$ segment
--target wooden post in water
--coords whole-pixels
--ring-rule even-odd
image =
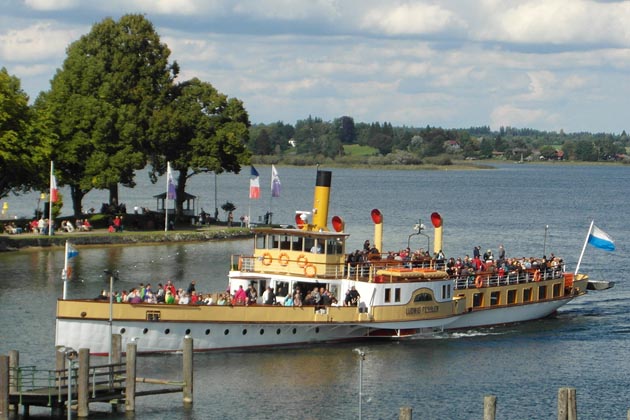
[[[400,410],[399,416],[399,420],[412,420],[412,408],[410,407],[401,407]]]
[[[558,420],[577,420],[577,409],[576,392],[575,388],[564,387],[559,389],[558,394]]]
[[[0,420],[9,420],[9,357],[5,355],[0,355]]]
[[[77,414],[79,418],[87,418],[89,414],[88,399],[89,401],[89,372],[90,358],[89,349],[85,348],[80,348],[79,352],[78,382],[77,383]]]
[[[122,359],[122,336],[119,334],[112,334],[111,341],[112,339],[112,363],[114,364],[121,363]]]
[[[135,342],[127,343],[126,352],[126,382],[125,405],[125,411],[135,411],[135,403],[136,381],[136,361],[137,345]]]
[[[489,395],[484,397],[484,415],[483,419],[486,420],[495,420],[496,414],[496,403],[497,397],[492,395]]]
[[[16,350],[11,350],[9,353],[9,377],[10,381],[9,386],[9,393],[18,393],[18,380],[19,358],[19,352]],[[18,413],[19,404],[15,404],[10,408],[14,413]]]
[[[184,405],[188,405],[193,403],[193,338],[189,336],[185,336],[183,344],[183,376],[184,385],[182,390],[183,394],[183,401]]]

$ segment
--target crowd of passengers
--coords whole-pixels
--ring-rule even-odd
[[[482,254],[480,246],[474,246],[473,251],[473,258],[467,255],[463,258],[446,258],[441,250],[433,256],[422,248],[412,252],[410,248],[401,249],[397,252],[389,251],[386,255],[382,255],[375,246],[370,246],[369,240],[365,240],[363,250],[356,250],[348,255],[346,261],[351,273],[358,266],[365,268],[370,262],[381,261],[399,262],[411,268],[420,267],[429,267],[446,271],[451,278],[466,279],[479,273],[489,273],[501,278],[509,274],[524,274],[533,270],[539,271],[543,274],[558,274],[564,269],[564,261],[551,253],[548,259],[546,255],[541,258],[506,258],[504,245],[500,245],[497,257],[490,249]]]
[[[353,285],[346,293],[345,299],[340,303],[332,292],[324,287],[315,287],[304,294],[298,285],[293,292],[286,293],[282,298],[277,297],[272,287],[267,287],[260,298],[253,284],[245,291],[242,286],[232,292],[228,291],[218,294],[215,299],[212,294],[199,293],[196,289],[196,282],[192,280],[187,289],[178,288],[169,280],[165,285],[158,283],[157,289],[153,289],[150,283],[145,284],[141,283],[138,287],[130,290],[114,291],[112,301],[120,303],[184,304],[189,305],[241,305],[245,306],[261,304],[266,305],[297,306],[358,306],[360,296]],[[95,300],[104,300],[109,301],[109,294],[108,290],[102,290]]]

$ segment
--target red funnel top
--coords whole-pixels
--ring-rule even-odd
[[[435,212],[431,214],[431,219],[432,223],[435,228],[438,228],[442,226],[442,218],[440,214],[436,212]]]
[[[383,218],[381,212],[377,209],[373,209],[371,212],[371,216],[373,221],[375,224],[379,224],[382,223]]]

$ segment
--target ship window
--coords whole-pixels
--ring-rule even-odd
[[[285,235],[281,237],[280,248],[280,249],[285,250],[289,250],[291,246],[290,237],[289,237]]]
[[[225,329],[224,331],[224,335],[228,335],[229,333],[229,329]]]
[[[276,281],[274,289],[274,292],[277,297],[283,297],[287,295],[289,290],[289,283],[287,282]]]
[[[148,328],[144,328],[143,330],[143,334],[147,334],[148,330]]]
[[[242,334],[242,335],[246,335],[247,333],[247,329],[243,329]]]
[[[270,248],[275,249],[279,248],[280,237],[276,235],[271,235],[271,241]]]
[[[442,298],[445,299],[450,299],[451,295],[451,285],[449,284],[447,284],[442,286]]]
[[[166,335],[170,334],[170,329],[166,328],[168,329],[165,329],[164,334]]]
[[[385,295],[384,300],[387,304],[388,303],[391,301],[391,290],[390,288],[386,288],[385,291]]]
[[[395,296],[394,301],[396,302],[400,302],[401,300],[401,289],[399,288],[395,288]]]
[[[124,334],[126,331],[126,329],[125,328],[121,328],[120,330],[120,334]]]
[[[493,306],[498,305],[500,302],[500,293],[499,291],[495,291],[490,293],[490,305]]]
[[[315,243],[315,239],[313,238],[304,238],[304,249],[306,252],[310,252],[311,248],[313,247]]]
[[[507,302],[508,304],[512,304],[516,303],[516,297],[517,295],[516,290],[508,290],[507,295]]]
[[[186,329],[185,334],[185,335],[189,335],[191,332],[191,330],[190,329]]]
[[[296,328],[293,328],[292,333],[295,335],[297,331]]]
[[[561,295],[561,286],[563,286],[559,283],[553,285],[553,297],[560,297]]]
[[[258,234],[257,236],[256,234],[255,245],[256,249],[265,249],[266,247],[266,235],[264,234]]]
[[[414,301],[415,302],[425,302],[432,301],[433,299],[431,294],[429,293],[423,292],[425,293],[419,293],[415,296]]]
[[[161,316],[161,315],[160,311],[147,311],[146,314],[146,319],[149,321],[159,321]]]
[[[330,239],[326,241],[326,253],[329,254],[342,254],[344,253],[343,248],[343,242],[339,239],[335,238],[337,239]]]
[[[539,286],[538,291],[538,298],[539,300],[546,299],[547,295],[547,286]]]
[[[297,251],[303,251],[303,239],[304,238],[295,236],[293,237],[292,238],[292,250]]]
[[[279,335],[280,335],[281,331],[282,330],[278,328],[276,331],[276,334]]]
[[[523,302],[528,302],[532,300],[532,288],[527,288],[523,290]]]
[[[205,335],[210,335],[211,330],[210,329],[206,329],[205,331]]]
[[[264,331],[265,333],[264,329],[260,329],[259,333],[261,334],[259,335],[264,335]]]
[[[474,293],[473,296],[473,307],[479,307],[483,306],[483,293]]]
[[[320,330],[319,327],[316,327],[315,330],[316,333],[319,333]]]

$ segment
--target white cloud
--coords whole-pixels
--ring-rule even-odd
[[[24,0],[25,5],[34,10],[42,11],[46,11],[65,10],[74,8],[80,4],[80,0]]]
[[[3,61],[20,62],[30,61],[35,62],[39,62],[59,57],[64,55],[66,47],[80,36],[78,28],[65,29],[57,27],[51,22],[38,22],[30,26],[18,29],[11,29],[0,35],[0,57]]]
[[[542,109],[520,108],[513,105],[499,105],[492,110],[491,115],[491,120],[490,124],[493,129],[497,129],[502,126],[521,127],[548,127],[555,130],[558,120],[558,115],[546,109]]]
[[[459,30],[462,26],[466,26],[466,23],[458,18],[453,12],[437,5],[421,3],[404,3],[391,7],[390,3],[384,2],[379,6],[368,9],[360,20],[359,27],[369,32],[376,33],[383,33],[389,35],[424,34],[428,34],[450,30],[451,31]]]

